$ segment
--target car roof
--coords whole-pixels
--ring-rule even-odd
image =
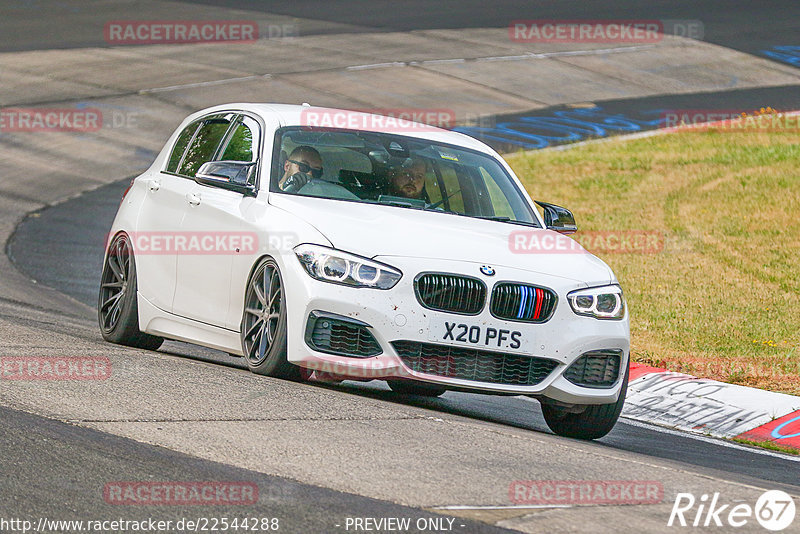
[[[386,116],[359,111],[304,105],[269,103],[231,103],[204,109],[196,114],[200,116],[217,111],[230,110],[240,110],[256,114],[265,118],[269,116],[277,116],[280,126],[308,126],[307,122],[304,118],[304,113],[328,113],[345,112],[352,121],[359,124],[376,124],[386,120]],[[411,137],[461,146],[489,154],[495,155],[494,151],[488,146],[474,138],[461,133],[411,121],[406,121],[407,124],[419,126],[420,128],[412,127],[407,130],[396,130],[389,132]],[[364,127],[358,129],[366,131],[388,131],[388,129],[383,130]]]

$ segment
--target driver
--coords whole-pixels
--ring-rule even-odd
[[[409,158],[404,162],[402,166],[394,168],[388,171],[389,185],[389,193],[393,196],[402,197],[412,199],[420,199],[428,201],[427,195],[425,191],[425,179],[428,169],[425,160],[418,158]]]
[[[306,145],[302,145],[295,148],[284,163],[284,174],[278,184],[279,188],[284,191],[291,192],[296,192],[308,183],[312,178],[317,179],[321,178],[323,172],[322,159],[319,153],[315,148]]]

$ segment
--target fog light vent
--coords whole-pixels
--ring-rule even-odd
[[[345,356],[360,357],[371,357],[382,353],[382,349],[369,330],[366,323],[339,316],[315,311],[310,314],[306,332],[306,341],[310,347],[318,351]]]
[[[613,386],[619,375],[623,350],[600,350],[587,352],[580,356],[564,373],[564,377],[571,382],[580,386],[599,388],[605,388]]]

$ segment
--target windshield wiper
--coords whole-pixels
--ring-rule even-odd
[[[425,201],[421,199],[415,199],[389,195],[379,195],[377,200],[378,204],[415,209],[424,209],[426,205]]]
[[[416,204],[399,201],[383,201],[379,204],[396,207],[400,207],[412,209],[422,210],[425,208]]]
[[[539,224],[535,222],[521,221],[512,219],[506,216],[473,216],[475,218],[494,221],[501,222],[505,222],[525,226],[531,227],[540,228]]]

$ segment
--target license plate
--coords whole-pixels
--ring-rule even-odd
[[[442,343],[464,345],[478,349],[512,351],[532,354],[530,348],[534,342],[530,333],[520,329],[506,328],[484,324],[476,324],[465,321],[435,318],[431,318],[429,325],[429,340]]]

